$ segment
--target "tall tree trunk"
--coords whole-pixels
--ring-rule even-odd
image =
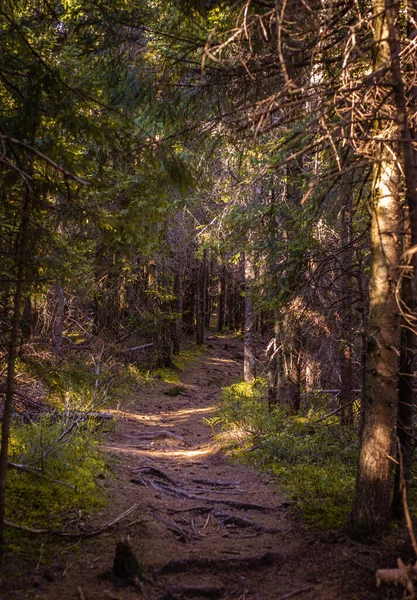
[[[401,288],[402,312],[402,323],[400,353],[399,391],[397,425],[397,437],[400,445],[402,472],[398,463],[396,468],[392,506],[394,516],[398,518],[403,517],[402,485],[409,486],[413,451],[410,431],[413,425],[414,403],[413,385],[414,379],[416,339],[415,332],[417,306],[416,291],[417,254],[412,254],[408,271],[404,273]],[[408,220],[404,250],[417,245],[417,153],[416,149],[417,133],[414,114],[417,109],[417,85],[412,85],[407,94],[405,87],[400,56],[399,11],[397,3],[387,0],[387,17],[390,47],[392,59],[391,68],[393,79],[394,95],[400,138],[398,153],[405,177],[405,186],[406,209]],[[417,0],[411,0],[407,3],[408,19],[408,39],[415,34],[415,20],[417,16]]]
[[[205,280],[204,275],[204,263],[205,262],[201,261],[198,268],[198,275],[196,285],[196,344],[200,345],[204,344],[204,298],[205,294],[204,283]]]
[[[254,344],[255,320],[255,315],[250,295],[254,277],[254,268],[250,257],[246,252],[243,256],[244,263],[245,285],[245,303],[244,326],[244,382],[252,382],[256,377],[256,360]]]
[[[299,411],[301,398],[300,381],[300,364],[301,342],[300,336],[301,332],[295,316],[287,316],[286,322],[281,321],[279,328],[279,339],[280,349],[277,354],[278,364],[278,390],[277,392],[279,405],[290,406],[295,413]]]
[[[381,536],[388,527],[390,519],[391,459],[394,449],[394,428],[396,419],[397,403],[399,320],[395,291],[398,279],[400,216],[400,176],[397,163],[393,160],[388,140],[392,138],[392,128],[389,136],[386,126],[386,112],[377,114],[374,127],[375,137],[380,139],[374,170],[372,197],[371,246],[371,269],[368,324],[367,329],[367,357],[364,398],[357,477],[351,520],[351,529],[355,537],[372,538]],[[389,34],[384,0],[373,0],[375,56],[374,71],[387,63],[390,57]],[[380,93],[387,93],[378,87],[376,91],[375,107]],[[384,84],[393,84],[392,78],[388,72]]]
[[[223,329],[225,320],[225,306],[226,288],[225,265],[221,261],[220,271],[218,277],[218,285],[217,308],[217,313],[216,332],[220,333]]]
[[[174,278],[173,292],[175,297],[173,304],[173,309],[176,314],[175,319],[171,326],[171,334],[173,346],[173,355],[180,353],[182,330],[183,296],[183,281],[184,261],[183,252],[179,252],[177,256]]]
[[[12,414],[13,400],[15,377],[15,366],[18,348],[21,322],[22,302],[24,287],[26,260],[28,246],[29,228],[29,221],[31,205],[31,198],[29,190],[27,190],[23,204],[22,211],[22,218],[17,248],[16,279],[16,287],[14,297],[13,313],[11,327],[7,364],[6,392],[2,422],[0,456],[0,557],[4,556],[4,547],[6,495],[6,479],[8,459],[9,442]]]
[[[53,291],[53,313],[52,336],[52,348],[55,355],[60,356],[62,352],[63,333],[64,323],[64,313],[65,301],[64,290],[60,285],[56,284]]]

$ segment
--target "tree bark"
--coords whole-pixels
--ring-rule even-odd
[[[6,479],[8,459],[9,441],[12,415],[15,374],[15,366],[18,348],[21,323],[22,302],[24,287],[26,260],[29,232],[29,222],[31,206],[31,200],[30,191],[27,189],[22,208],[22,218],[19,238],[17,244],[17,272],[12,321],[8,355],[7,360],[7,367],[6,390],[2,424],[2,429],[0,453],[0,558],[4,555],[5,514],[6,502]]]
[[[398,518],[403,518],[402,485],[409,486],[413,451],[410,431],[413,425],[414,403],[413,385],[414,379],[416,339],[415,330],[417,306],[416,295],[416,282],[417,254],[413,253],[410,258],[408,269],[403,275],[401,291],[402,310],[398,409],[397,424],[397,436],[402,456],[403,473],[397,463],[396,467],[392,505],[393,515]],[[391,68],[393,80],[394,97],[400,138],[398,153],[404,174],[404,181],[406,224],[404,250],[417,245],[417,154],[415,147],[417,136],[414,113],[417,109],[417,85],[412,85],[407,94],[400,57],[401,46],[400,41],[398,5],[389,0],[387,0],[387,19],[389,35],[389,41],[392,59]],[[414,28],[411,24],[417,16],[417,0],[409,0],[407,5],[409,29],[408,36],[414,35]]]
[[[218,285],[217,308],[217,313],[216,332],[220,333],[223,329],[225,320],[225,308],[226,286],[225,267],[222,261],[220,268],[220,271],[218,277]]]
[[[52,348],[55,355],[60,356],[62,352],[63,331],[64,325],[64,313],[65,301],[64,290],[60,285],[56,284],[54,287],[53,296],[53,314],[52,337]]]
[[[248,383],[253,381],[256,377],[256,359],[254,343],[255,321],[255,315],[250,295],[254,277],[254,269],[250,257],[246,252],[243,256],[244,263],[245,285],[245,304],[244,327],[244,381]]]
[[[390,499],[392,460],[394,449],[394,430],[397,406],[398,356],[399,336],[399,318],[395,292],[398,279],[400,216],[400,175],[397,163],[393,159],[385,137],[391,138],[383,124],[386,120],[386,104],[385,111],[376,115],[374,133],[381,140],[375,150],[378,160],[374,165],[371,232],[371,269],[368,324],[367,329],[367,358],[358,467],[350,530],[356,538],[379,538],[388,528],[390,520]],[[384,0],[373,0],[375,56],[374,71],[378,69],[390,59],[389,35]],[[387,74],[385,84],[392,84],[391,77]],[[375,101],[381,89],[377,87]]]

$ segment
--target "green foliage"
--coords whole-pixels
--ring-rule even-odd
[[[306,414],[294,416],[280,406],[269,408],[266,399],[266,384],[259,380],[253,383],[236,383],[223,390],[221,407],[218,413],[209,423],[229,434],[225,437],[230,452],[239,459],[253,464],[274,474],[281,486],[295,501],[295,509],[308,523],[325,528],[339,527],[346,523],[353,496],[356,471],[357,439],[350,430],[343,430],[334,422],[318,423],[318,418],[324,414],[321,401]]]
[[[10,462],[28,466],[28,471],[11,469],[8,476],[7,518],[20,524],[38,527],[59,528],[75,515],[96,510],[105,503],[105,492],[97,483],[97,478],[103,476],[108,469],[93,432],[98,428],[94,419],[88,418],[82,423],[70,429],[75,420],[61,414],[45,415],[37,421],[13,427],[10,442]]]
[[[175,357],[175,368],[159,368],[152,371],[153,376],[161,380],[166,383],[175,384],[179,384],[181,381],[181,374],[184,368],[196,360],[203,350],[201,347],[193,345],[193,347],[182,351],[177,355]]]

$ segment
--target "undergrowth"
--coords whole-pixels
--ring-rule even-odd
[[[330,417],[321,422],[317,421],[326,414],[325,404],[320,396],[312,400],[310,407],[295,416],[280,406],[268,408],[266,383],[258,379],[255,383],[236,383],[224,389],[221,396],[221,407],[216,415],[208,421],[216,430],[222,432],[219,438],[233,456],[247,463],[251,463],[275,475],[281,487],[294,502],[294,510],[310,524],[326,529],[342,526],[346,523],[354,492],[357,452],[357,436],[351,430],[339,427],[337,415]]]

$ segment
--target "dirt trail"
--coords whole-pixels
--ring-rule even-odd
[[[375,590],[373,572],[380,564],[379,549],[359,546],[339,533],[319,534],[306,530],[290,517],[285,499],[267,475],[230,462],[219,450],[209,428],[202,419],[213,415],[220,389],[240,377],[242,372],[242,349],[239,340],[213,337],[208,340],[208,352],[183,373],[180,393],[173,398],[166,394],[176,386],[161,383],[147,391],[141,391],[117,421],[115,432],[106,438],[105,449],[117,458],[118,477],[107,484],[112,504],[101,518],[106,521],[138,502],[138,507],[125,519],[93,541],[82,541],[79,559],[58,562],[49,572],[49,577],[40,574],[31,593],[9,596],[54,600],[62,599],[95,600],[103,599],[126,600],[142,597],[138,589],[109,577],[116,540],[122,535],[129,534],[136,555],[156,584],[145,584],[145,592],[151,600],[166,598],[223,598],[227,600],[282,600],[290,598],[334,600],[391,598],[402,597]]]

